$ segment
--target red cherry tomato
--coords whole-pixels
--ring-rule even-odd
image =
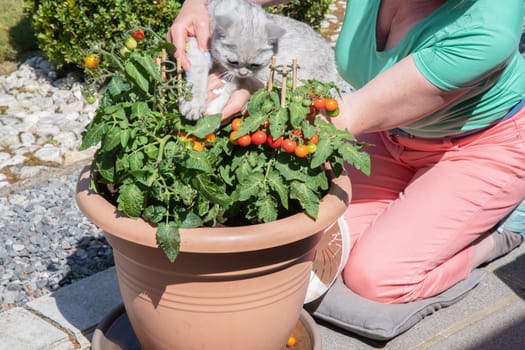
[[[256,145],[260,145],[265,143],[267,140],[267,136],[265,132],[263,131],[255,131],[251,136],[251,142]]]
[[[288,153],[292,153],[294,152],[296,147],[297,147],[297,143],[295,140],[287,138],[288,139],[283,140],[282,147],[284,151]]]
[[[335,99],[327,99],[325,109],[330,112],[332,112],[338,109],[338,101]]]
[[[251,142],[251,137],[249,134],[245,134],[237,139],[237,142],[240,146],[245,147],[249,146],[250,145],[252,141]]]
[[[131,35],[135,40],[140,41],[144,39],[144,31],[143,29],[139,29],[134,31],[133,32],[132,30]]]
[[[326,106],[326,101],[324,98],[320,97],[316,97],[315,99],[314,97],[313,103],[314,107],[318,110],[324,109]]]
[[[267,138],[267,144],[272,148],[276,149],[281,147],[283,140],[283,138],[282,137],[278,137],[275,141],[271,135],[268,135]]]

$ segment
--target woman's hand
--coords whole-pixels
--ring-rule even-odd
[[[232,116],[238,113],[243,111],[251,95],[250,91],[244,89],[240,89],[233,92],[230,97],[228,101],[222,111],[222,124],[226,124]],[[220,78],[220,74],[211,74],[208,79],[208,104],[220,94],[221,90],[225,84]]]
[[[174,21],[166,37],[167,41],[171,42],[175,45],[176,49],[174,56],[181,61],[182,67],[185,71],[189,71],[190,67],[190,63],[186,55],[186,43],[191,35],[196,38],[199,48],[204,52],[208,51],[208,44],[210,36],[210,22],[208,13],[206,0],[186,0],[181,8],[179,14]]]

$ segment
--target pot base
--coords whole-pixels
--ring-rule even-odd
[[[109,313],[98,325],[93,335],[91,347],[92,350],[140,350],[141,346],[132,328],[128,318],[123,303]],[[292,334],[296,339],[296,344],[290,348],[283,344],[283,350],[321,350],[321,338],[315,322],[311,316],[304,310],[302,310],[299,320]]]

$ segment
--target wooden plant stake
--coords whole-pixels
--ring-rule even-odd
[[[281,96],[281,107],[283,107],[283,109],[286,105],[286,100],[285,102],[286,96],[286,90],[287,70],[287,65],[285,64],[283,64],[282,69],[282,77]]]
[[[165,80],[167,79],[166,72],[166,67],[164,62],[166,61],[167,57],[166,49],[163,48],[161,52],[161,76],[163,80]]]
[[[292,91],[295,92],[297,85],[297,71],[298,67],[297,60],[295,57],[292,61]]]
[[[270,73],[267,88],[268,92],[270,92],[273,88],[274,75],[276,63],[276,56],[273,56],[272,59],[270,69]]]

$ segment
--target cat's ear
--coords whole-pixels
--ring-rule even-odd
[[[286,33],[286,30],[281,27],[276,25],[272,23],[267,23],[266,26],[266,31],[268,35],[268,38],[272,45],[277,44],[277,43],[282,36]]]

